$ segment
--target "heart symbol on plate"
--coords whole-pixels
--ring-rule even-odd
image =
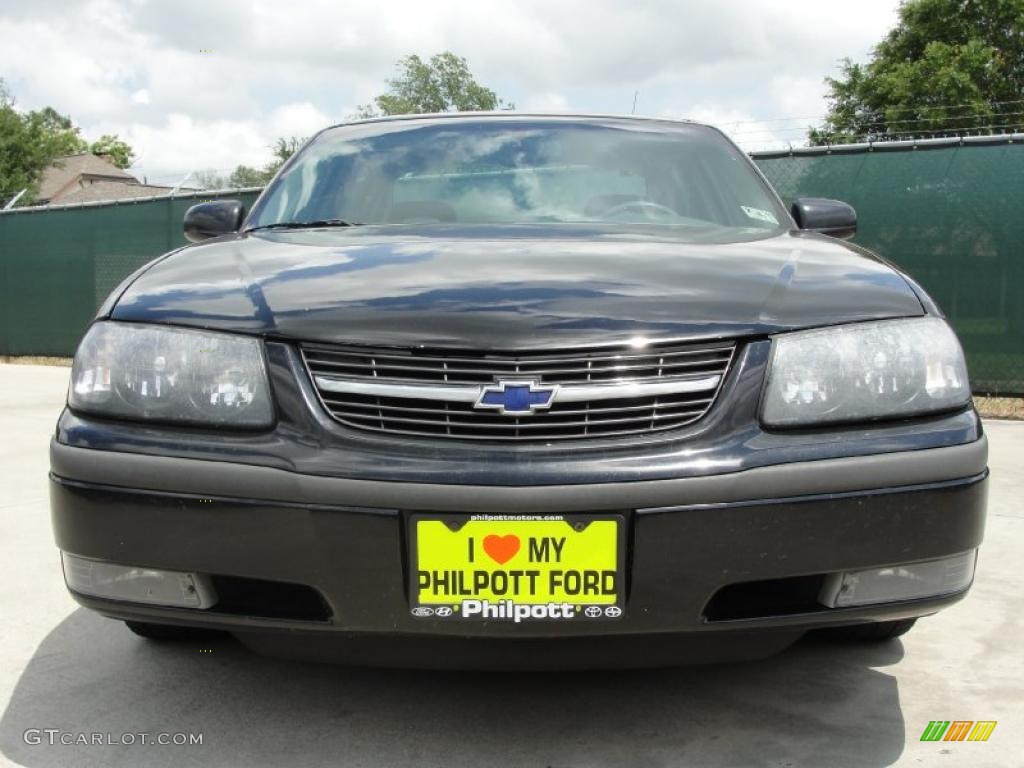
[[[521,546],[519,537],[511,534],[502,536],[492,534],[485,537],[483,541],[483,548],[488,555],[499,564],[502,565],[512,559],[518,552]]]

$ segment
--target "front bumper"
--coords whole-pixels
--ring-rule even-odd
[[[305,475],[270,467],[51,445],[51,500],[57,545],[67,553],[109,562],[305,586],[319,593],[327,610],[318,618],[263,615],[258,604],[227,611],[168,608],[108,601],[76,595],[78,601],[111,617],[262,633],[272,644],[291,643],[300,633],[314,644],[345,637],[369,639],[381,651],[410,636],[421,649],[444,637],[461,644],[476,639],[538,641],[552,637],[613,643],[628,636],[703,637],[721,649],[753,630],[767,630],[781,643],[812,627],[926,615],[962,597],[963,592],[898,603],[831,609],[808,604],[805,583],[788,598],[785,591],[803,580],[832,573],[944,557],[978,548],[983,535],[987,481],[985,436],[964,445],[762,467],[720,475],[619,483],[507,487],[384,482]],[[404,517],[414,511],[514,513],[613,511],[625,513],[629,528],[626,613],[621,619],[562,624],[458,621],[414,618],[409,611]],[[779,598],[730,610],[708,610],[724,587],[765,582]]]

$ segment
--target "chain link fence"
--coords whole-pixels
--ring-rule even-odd
[[[1024,246],[1024,136],[1013,136],[845,146],[753,154],[754,160],[787,203],[801,196],[838,198],[852,204],[857,210],[860,226],[854,241],[876,252],[905,270],[930,293],[950,319],[964,345],[975,394],[1024,395]]]

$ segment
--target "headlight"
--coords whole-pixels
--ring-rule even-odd
[[[970,394],[966,366],[958,340],[946,322],[938,317],[860,323],[810,331],[781,334],[773,338],[772,354],[762,408],[762,421],[766,426],[786,427],[870,420],[922,414],[962,407],[969,402]]]
[[[252,338],[169,327],[100,322],[92,326],[81,343],[74,359],[68,402],[72,409],[101,415],[138,419],[248,427],[269,426],[272,422],[272,408],[260,341]]]

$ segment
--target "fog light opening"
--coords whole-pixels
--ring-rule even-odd
[[[66,584],[72,591],[85,595],[107,599],[147,604],[198,609],[208,609],[217,602],[217,595],[210,576],[200,574],[121,565],[97,560],[93,560],[62,552],[61,554]]]
[[[939,596],[958,592],[969,587],[973,579],[977,549],[953,556],[929,561],[896,565],[880,568],[835,573],[826,577],[818,599],[823,605],[834,608],[858,606]]]

